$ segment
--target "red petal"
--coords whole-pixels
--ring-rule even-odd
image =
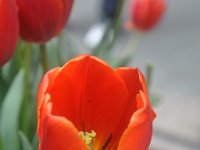
[[[137,105],[136,96],[139,92],[139,91],[144,89],[143,88],[141,81],[140,83],[139,75],[139,71],[136,69],[129,68],[125,67],[121,68],[119,68],[115,70],[115,71],[125,83],[127,87],[128,93],[128,97],[127,95],[126,101],[123,106],[121,112],[121,114],[119,114],[118,119],[116,122],[116,124],[118,124],[117,128],[115,130],[113,138],[111,141],[110,146],[109,144],[108,149],[117,149],[118,144],[122,134],[127,127],[133,114],[137,109]]]
[[[140,93],[140,91],[142,91],[147,99],[148,107],[152,108],[151,109],[151,115],[152,121],[156,116],[156,115],[153,110],[148,97],[148,92],[144,76],[143,75],[138,68],[134,69],[127,67],[122,67],[117,69],[116,68],[116,73],[120,75],[121,79],[123,79],[127,86],[127,87],[129,94],[129,98],[130,100],[134,98],[135,100],[136,95]]]
[[[38,133],[40,136],[40,120],[42,119],[41,116],[41,109],[42,105],[45,100],[45,96],[51,88],[55,78],[59,72],[60,70],[60,68],[56,68],[54,69],[53,69],[46,73],[42,80],[41,80],[38,92],[38,101],[37,103],[38,107],[37,105],[38,113]]]
[[[140,95],[137,95],[138,110],[136,111],[132,117],[127,129],[126,129],[121,138],[119,143],[118,150],[147,150],[149,146],[151,140],[152,132],[152,119],[151,110],[148,104],[146,97],[143,92],[140,92]]]
[[[127,89],[125,84],[113,70],[107,65],[102,61],[94,57],[83,55],[85,56],[80,56],[72,60],[64,66],[59,74],[55,80],[51,93],[51,99],[53,106],[53,115],[59,115],[64,116],[71,121],[72,121],[78,130],[84,130],[90,132],[93,130],[97,133],[96,138],[95,148],[103,145],[108,139],[117,126],[116,121],[121,113],[127,96]]]
[[[126,123],[128,120],[129,124],[127,130],[124,132],[122,137],[120,141],[118,149],[135,150],[146,150],[148,147],[151,139],[152,131],[152,122],[155,116],[155,114],[152,109],[149,101],[148,96],[147,90],[144,78],[140,71],[137,69],[126,68],[124,67],[125,68],[120,68],[116,70],[116,74],[117,72],[125,82],[127,86],[127,88],[129,92],[129,96],[127,102],[127,108],[126,108],[123,116],[123,120],[124,124],[122,124],[120,129],[123,131],[126,127]],[[129,121],[131,117],[131,121],[129,123]]]
[[[39,150],[87,150],[87,147],[79,135],[78,131],[77,130],[70,121],[62,117],[54,116],[50,115],[51,109],[51,103],[48,103],[48,96],[46,96],[45,100],[42,106],[43,110],[44,108],[42,115],[43,121],[41,125],[41,131],[42,133],[40,137],[40,143]]]

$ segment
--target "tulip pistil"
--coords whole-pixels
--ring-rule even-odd
[[[92,129],[91,133],[82,131],[79,133],[81,137],[87,146],[88,148],[88,150],[92,150],[93,149],[94,139],[96,135],[96,134]]]

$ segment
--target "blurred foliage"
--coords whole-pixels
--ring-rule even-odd
[[[1,119],[0,117],[1,126],[0,126],[2,138],[3,146],[4,149],[19,149],[18,133],[18,129],[20,110],[23,98],[23,92],[24,94],[23,88],[23,84],[24,70],[20,70],[19,72],[13,80],[13,82],[10,87],[7,93],[6,94],[1,107]],[[12,141],[12,144],[9,142]]]

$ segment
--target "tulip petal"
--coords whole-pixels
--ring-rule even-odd
[[[141,81],[139,75],[140,77],[140,73],[138,69],[136,69],[138,68],[134,69],[127,67],[120,67],[122,68],[117,68],[115,71],[126,84],[127,87],[129,91],[129,95],[130,94],[133,96],[137,96],[135,95],[139,93],[139,90],[143,90],[143,83],[141,83],[145,81]]]
[[[42,114],[43,121],[41,131],[42,133],[40,137],[40,143],[39,150],[74,150],[87,150],[87,147],[79,135],[78,131],[77,130],[72,123],[63,117],[55,116],[53,116],[49,113],[51,113],[51,106],[52,106],[50,102],[48,102],[49,97],[47,95],[44,102],[44,103],[42,107],[44,110]]]
[[[125,104],[124,104],[120,115],[119,113],[118,120],[115,121],[118,126],[115,130],[113,134],[113,140],[110,141],[110,146],[109,144],[108,149],[117,149],[118,144],[121,137],[124,131],[127,127],[133,114],[137,109],[137,105],[136,96],[140,91],[141,90],[143,90],[143,87],[141,82],[139,78],[139,73],[138,69],[134,69],[126,67],[122,67],[115,70],[115,73],[119,75],[122,80],[123,80],[127,87],[128,93]]]
[[[46,93],[48,93],[49,89],[50,90],[55,79],[55,78],[59,72],[60,70],[60,68],[55,68],[47,72],[41,81],[40,84],[38,92],[38,99],[37,103],[38,107],[37,105],[38,111],[38,132],[40,136],[40,124],[41,116],[40,112],[41,114],[41,109],[43,102],[44,102]]]
[[[128,104],[125,112],[124,113],[127,118],[123,118],[123,122],[127,122],[128,120],[129,124],[128,127],[123,134],[123,135],[119,143],[119,147],[118,148],[119,150],[123,149],[130,150],[147,150],[148,147],[151,139],[152,131],[152,122],[155,117],[155,113],[153,111],[149,101],[148,96],[147,90],[145,82],[144,77],[141,72],[137,69],[132,69],[127,67],[123,67],[116,70],[115,70],[125,82],[127,86],[128,92],[129,90]],[[120,130],[124,130],[126,127],[122,125]],[[131,121],[129,122],[129,121],[131,117]]]
[[[53,103],[52,113],[55,115],[64,116],[73,123],[78,130],[83,131],[91,132],[93,129],[96,133],[95,148],[99,148],[104,145],[109,139],[117,126],[116,121],[118,117],[123,111],[121,110],[126,102],[126,98],[128,94],[126,85],[114,71],[105,63],[101,60],[95,57],[91,57],[87,55],[82,55],[72,60],[64,66],[61,70],[59,74],[56,78],[53,86],[51,92],[50,90],[52,105]]]
[[[152,121],[151,110],[148,106],[147,100],[146,97],[143,92],[140,92],[139,96],[138,94],[137,97],[138,109],[133,115],[127,129],[126,129],[121,138],[119,143],[118,150],[125,150],[123,149],[130,150],[147,150],[149,146],[151,140],[152,132]]]
[[[121,79],[126,83],[129,94],[129,99],[132,101],[131,99],[135,99],[136,95],[140,93],[141,90],[144,94],[147,100],[148,105],[151,109],[151,119],[153,120],[156,116],[156,115],[153,110],[149,100],[148,97],[148,92],[144,76],[143,75],[138,68],[133,69],[128,67],[122,67],[115,70],[115,71],[119,76],[120,74]]]

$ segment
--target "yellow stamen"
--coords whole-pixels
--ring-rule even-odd
[[[96,134],[92,129],[91,133],[82,131],[79,133],[81,137],[87,146],[88,148],[88,150],[92,150],[93,149],[94,139],[96,135]]]

